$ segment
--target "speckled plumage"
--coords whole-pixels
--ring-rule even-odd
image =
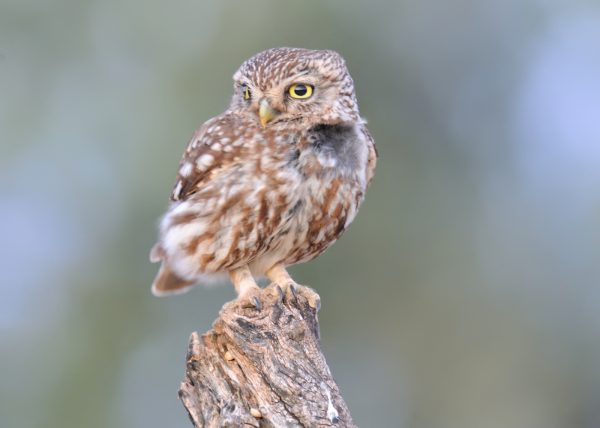
[[[163,261],[153,285],[153,292],[158,295],[177,293],[228,273],[239,294],[245,294],[255,286],[254,277],[267,276],[273,280],[292,282],[284,267],[313,259],[337,240],[354,218],[374,173],[376,158],[374,142],[359,114],[352,80],[340,55],[335,52],[288,48],[277,48],[262,52],[247,60],[234,75],[234,94],[229,110],[206,122],[194,135],[183,156],[169,207],[160,224],[160,236],[151,253],[151,261]],[[293,99],[287,92],[295,82],[314,87],[313,95],[306,99]],[[259,108],[268,108],[271,115],[263,128],[259,119]],[[250,95],[248,100],[243,95],[247,88]]]

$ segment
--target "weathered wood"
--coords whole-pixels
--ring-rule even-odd
[[[262,307],[260,309],[234,301],[225,304],[211,330],[201,337],[196,333],[192,334],[189,345],[186,374],[180,388],[179,395],[195,427],[354,427],[349,411],[331,374],[320,348],[317,312],[319,308],[319,296],[307,287],[285,293],[277,286],[272,285],[262,290],[258,296]]]

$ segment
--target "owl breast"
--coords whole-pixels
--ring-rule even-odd
[[[290,156],[286,167],[293,179],[290,187],[287,216],[288,220],[281,224],[268,251],[262,254],[249,267],[258,274],[279,261],[289,265],[307,261],[316,257],[334,243],[352,222],[363,199],[366,188],[367,146],[362,133],[357,130],[355,126],[329,125],[318,125],[300,137],[296,149]]]
[[[183,278],[192,280],[202,275],[217,273],[248,265],[254,275],[260,276],[277,263],[289,265],[310,260],[325,251],[343,232],[353,220],[364,195],[367,183],[368,146],[360,126],[320,125],[309,130],[296,133],[279,133],[275,130],[268,130],[271,134],[248,139],[227,168],[214,169],[208,182],[185,200],[174,202],[161,224],[162,243],[164,251],[174,271]]]

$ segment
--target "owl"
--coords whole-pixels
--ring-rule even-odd
[[[161,296],[184,292],[197,284],[207,284],[228,276],[241,299],[256,300],[258,287],[256,279],[266,277],[286,290],[297,285],[286,270],[288,266],[309,261],[322,253],[338,239],[355,217],[374,174],[377,156],[374,141],[359,113],[353,81],[340,54],[330,50],[312,50],[296,48],[274,48],[259,53],[244,62],[233,76],[234,92],[230,106],[224,113],[209,120],[196,131],[183,154],[169,206],[160,223],[158,241],[151,250],[150,260],[162,264],[152,286],[154,295]]]

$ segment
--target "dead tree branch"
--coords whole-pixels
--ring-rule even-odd
[[[285,293],[277,286],[271,285],[261,291],[259,298],[262,308],[246,307],[235,300],[224,305],[212,329],[201,337],[196,333],[192,334],[189,345],[186,374],[178,393],[195,427],[354,427],[349,411],[332,376],[320,348],[318,318],[319,296],[309,288],[304,287]]]

